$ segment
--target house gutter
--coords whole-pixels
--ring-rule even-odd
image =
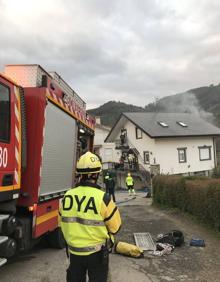
[[[216,150],[216,146],[215,137],[213,137],[213,149],[214,157],[214,161],[215,169],[217,167],[217,163]]]

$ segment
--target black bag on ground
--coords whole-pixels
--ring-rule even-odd
[[[184,237],[182,232],[178,230],[172,230],[171,232],[164,234],[159,235],[156,242],[159,243],[167,243],[176,247],[177,247],[181,246],[184,242]]]
[[[168,234],[163,234],[159,235],[158,239],[155,241],[158,243],[167,243],[171,245],[175,246],[175,243],[174,238],[171,233],[166,233]]]
[[[177,247],[181,246],[184,242],[184,236],[182,232],[178,230],[172,230],[172,234],[174,238],[175,246],[176,247]]]

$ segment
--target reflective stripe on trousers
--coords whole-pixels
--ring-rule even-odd
[[[62,222],[68,223],[72,223],[74,222],[86,225],[95,226],[105,226],[105,223],[103,221],[95,220],[90,220],[77,217],[66,217],[62,216],[61,219]]]

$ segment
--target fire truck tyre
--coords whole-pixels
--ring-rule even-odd
[[[3,234],[7,235],[5,236],[10,236],[13,232],[14,234],[15,229],[17,226],[17,220],[14,216],[10,216],[9,218],[3,221],[2,226],[2,230]]]
[[[15,255],[17,247],[17,244],[15,240],[11,238],[8,239],[8,240],[1,245],[0,256],[5,258],[9,258]]]
[[[63,236],[63,234],[60,227],[59,227],[56,229],[47,236],[47,241],[50,247],[58,249],[62,249],[65,248],[66,244],[65,240]]]

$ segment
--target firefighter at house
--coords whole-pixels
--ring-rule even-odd
[[[68,248],[70,255],[70,264],[67,270],[67,282],[85,282],[87,273],[89,277],[89,281],[98,282],[107,282],[109,258],[109,248],[113,241],[113,234],[117,233],[121,225],[121,218],[117,207],[107,194],[102,191],[100,186],[96,184],[102,166],[98,157],[90,152],[87,152],[78,159],[77,166],[77,173],[80,174],[80,181],[74,188],[67,191],[62,202],[61,213],[61,226]]]
[[[128,173],[125,181],[126,183],[127,188],[129,193],[129,196],[132,196],[132,193],[135,197],[136,193],[134,189],[134,182],[133,178],[130,173]]]

